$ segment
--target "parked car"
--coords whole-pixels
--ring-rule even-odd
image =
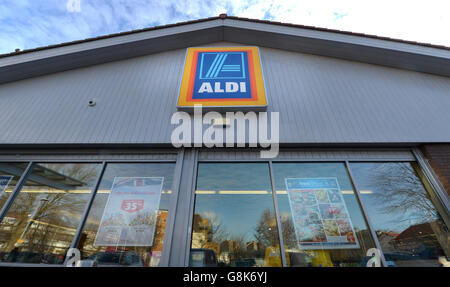
[[[87,260],[93,260],[97,266],[102,267],[109,267],[120,266],[139,267],[143,267],[144,265],[139,255],[133,252],[125,251],[127,252],[102,252],[96,253],[88,257]]]
[[[215,250],[207,249],[203,249],[199,248],[201,249],[191,249],[189,262],[189,266],[192,267],[217,267],[218,263],[216,255],[214,251]]]

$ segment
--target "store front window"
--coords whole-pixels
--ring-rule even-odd
[[[40,163],[34,165],[23,186],[2,221],[0,227],[0,262],[29,263],[62,264],[66,253],[71,243],[92,190],[101,166],[97,164],[48,164]],[[25,166],[19,165],[12,165],[19,170]],[[13,179],[17,180],[18,173],[10,173],[14,175]],[[5,190],[11,192],[12,185]]]
[[[195,267],[208,266],[252,267],[257,266],[281,266],[280,247],[277,229],[273,198],[268,163],[200,163],[198,167],[198,176],[195,194],[195,207],[193,221],[190,258],[189,265]]]
[[[171,190],[175,165],[174,163],[130,163],[118,164],[112,163],[107,165],[78,244],[82,259],[93,261],[98,266],[154,267],[160,265],[169,210],[170,202],[173,197]]]
[[[173,189],[176,162],[128,163],[96,163],[33,163],[19,188],[18,183],[29,163],[0,163],[0,206],[2,216],[0,224],[0,263],[7,266],[13,263],[64,264],[68,250],[73,244],[81,253],[82,263],[99,266],[131,266],[154,267],[161,266],[165,255],[184,257],[186,249],[175,255],[168,247],[163,250],[168,224],[168,216],[177,208],[174,220],[176,227],[180,217],[192,216],[192,228],[189,247],[189,266],[198,267],[222,266],[227,267],[321,267],[374,266],[374,251],[381,250],[385,260],[379,260],[387,266],[441,266],[450,260],[450,216],[417,163],[413,162],[257,162],[198,162],[192,214],[186,214],[191,207],[189,202],[175,204]],[[180,192],[185,192],[191,188],[180,184]]]
[[[431,200],[430,194],[424,187],[416,171],[417,167],[415,163],[398,162],[396,163],[351,163],[350,166],[358,188],[360,189],[363,202],[379,240],[385,257],[390,266],[439,266],[439,257],[450,256],[450,234],[447,226],[444,222],[442,215],[437,209]]]
[[[376,247],[363,216],[344,163],[273,163],[273,169],[284,244],[287,255],[287,265],[295,267],[325,267],[366,266],[369,257],[366,256],[368,249]]]

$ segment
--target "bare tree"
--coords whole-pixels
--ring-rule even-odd
[[[15,219],[6,244],[5,250],[10,250],[22,239],[24,249],[44,253],[47,248],[51,248],[49,240],[57,237],[56,233],[67,233],[67,229],[77,227],[79,217],[84,209],[86,204],[86,196],[69,193],[64,190],[59,190],[55,187],[48,187],[44,182],[35,179],[28,180],[22,191],[25,191],[29,188],[33,189],[37,186],[43,192],[20,192],[8,213],[7,216]],[[75,189],[79,186],[87,186],[95,179],[97,172],[95,165],[87,166],[83,164],[47,164],[42,166],[47,170],[53,171],[67,177],[63,179],[47,179],[50,180],[61,181],[69,187]],[[52,189],[60,192],[52,193],[46,191]],[[66,236],[59,236],[59,239],[63,239],[67,240]],[[46,177],[45,173],[41,176]]]
[[[272,213],[270,209],[265,209],[262,214],[259,221],[257,226],[256,226],[254,234],[255,238],[265,246],[274,246],[279,245],[279,240],[277,231],[276,226],[276,222],[274,214]]]
[[[225,241],[228,237],[228,233],[224,227],[222,222],[219,217],[215,214],[210,213],[206,213],[201,215],[199,214],[194,214],[194,231],[198,234],[203,235],[205,237],[200,237],[196,239],[196,243],[202,248],[206,247],[211,244],[216,244],[220,245],[221,242]]]
[[[374,177],[368,177],[369,184],[381,190],[381,192],[375,192],[372,197],[378,202],[377,207],[381,213],[385,213],[405,215],[407,213],[421,214],[419,218],[415,218],[415,222],[429,222],[437,219],[438,215],[431,201],[428,193],[423,186],[419,178],[409,163],[393,163],[376,165],[373,171]]]

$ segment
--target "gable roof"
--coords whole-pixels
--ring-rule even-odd
[[[203,45],[213,42],[225,41],[287,50],[392,67],[446,76],[450,76],[450,47],[441,46],[350,32],[300,25],[228,16],[222,13],[217,17],[206,18],[197,20],[119,33],[54,45],[0,55],[0,84],[13,81],[61,71],[140,56],[175,49]]]
[[[0,58],[11,56],[43,50],[86,42],[109,38],[131,34],[178,26],[203,22],[215,19],[225,19],[225,18],[245,21],[259,23],[264,23],[289,27],[293,27],[321,31],[357,36],[397,42],[441,49],[450,50],[450,47],[428,43],[419,42],[393,38],[382,36],[346,31],[326,28],[296,24],[265,20],[246,18],[233,16],[229,16],[225,14],[220,14],[219,16],[187,21],[164,25],[156,26],[110,34],[62,43],[39,47],[31,49],[21,50],[17,52],[13,52],[2,54],[0,54]]]

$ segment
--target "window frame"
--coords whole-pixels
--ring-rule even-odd
[[[365,207],[361,198],[360,190],[357,186],[350,167],[350,162],[381,162],[385,163],[394,162],[414,162],[418,164],[419,169],[424,175],[424,179],[420,178],[423,185],[432,196],[437,195],[437,200],[432,202],[438,210],[447,217],[450,213],[449,204],[444,200],[449,198],[442,194],[446,191],[439,185],[440,183],[432,169],[427,167],[422,153],[417,148],[405,149],[412,154],[412,158],[397,158],[393,157],[375,158],[371,159],[354,157],[350,158],[342,157],[334,157],[332,153],[325,151],[326,155],[322,158],[318,159],[295,158],[287,159],[232,159],[228,160],[211,158],[207,159],[199,159],[198,153],[203,151],[194,151],[196,154],[193,164],[194,174],[193,172],[192,185],[190,192],[191,196],[189,201],[188,226],[188,232],[186,240],[186,249],[184,255],[184,266],[189,266],[189,257],[192,238],[192,226],[194,214],[195,190],[197,183],[197,176],[198,168],[200,163],[267,163],[269,166],[269,173],[272,190],[272,194],[274,198],[274,207],[278,234],[280,242],[280,248],[282,263],[282,267],[287,267],[287,263],[284,242],[282,234],[280,215],[275,190],[275,180],[273,170],[273,163],[343,163],[352,186],[363,217],[377,249],[379,250],[381,257],[381,266],[386,267],[388,266],[380,243],[376,234]],[[430,184],[431,190],[427,189],[425,184]],[[280,153],[288,150],[280,149]],[[368,150],[377,151],[377,149],[366,149]]]
[[[267,163],[269,167],[269,174],[272,187],[272,194],[276,197],[274,184],[273,169],[273,163],[305,163],[336,162],[344,163],[368,228],[372,228],[367,219],[367,213],[363,210],[359,190],[356,186],[349,166],[350,162],[416,162],[419,168],[419,173],[423,173],[423,185],[428,184],[431,188],[430,192],[435,200],[433,202],[438,210],[448,218],[450,214],[450,200],[437,176],[419,149],[415,147],[409,148],[374,148],[358,149],[358,151],[400,151],[411,153],[411,158],[385,155],[387,156],[370,158],[356,154],[349,157],[343,156],[338,152],[356,150],[343,147],[331,150],[322,148],[280,149],[280,154],[287,152],[308,152],[312,150],[324,153],[319,159],[307,156],[298,159],[296,155],[280,157],[273,159],[247,158],[238,154],[234,159],[225,159],[218,157],[206,158],[200,158],[199,154],[203,152],[211,152],[211,149],[202,148],[161,149],[154,149],[128,150],[124,149],[116,150],[109,149],[105,150],[96,149],[88,151],[67,149],[56,152],[45,150],[20,151],[20,150],[7,151],[0,155],[0,162],[17,162],[28,163],[27,167],[19,179],[14,190],[0,211],[0,223],[8,211],[17,195],[26,181],[34,163],[97,163],[102,165],[94,187],[91,192],[78,228],[70,246],[76,246],[83,228],[105,170],[108,163],[175,163],[174,176],[172,191],[175,197],[171,200],[170,207],[171,212],[168,217],[160,266],[188,267],[189,261],[189,256],[192,233],[192,227],[198,167],[199,163],[205,162],[214,163]],[[278,204],[275,197],[274,201],[278,232],[280,240],[280,249],[283,267],[286,265],[285,253],[279,215]],[[7,263],[1,262],[0,266],[64,267],[66,265],[17,263]],[[150,155],[161,155],[159,159],[140,159],[132,158],[129,154]],[[244,152],[254,152],[259,154],[259,150],[247,148]],[[224,149],[225,152],[234,153],[237,149]],[[378,244],[380,244],[376,236],[372,239]],[[167,154],[175,156],[167,160]]]
[[[114,164],[119,163],[123,164],[130,163],[173,163],[175,164],[173,178],[174,178],[171,189],[175,198],[172,198],[169,210],[174,210],[169,213],[165,233],[163,249],[161,259],[160,267],[168,267],[168,260],[162,259],[169,256],[172,237],[177,205],[173,203],[177,201],[179,193],[181,169],[180,167],[182,158],[179,154],[183,152],[161,152],[149,150],[148,154],[174,154],[176,155],[176,159],[110,159],[106,160],[88,159],[89,154],[81,155],[87,158],[75,159],[57,159],[43,155],[37,159],[29,160],[22,158],[16,160],[12,159],[2,160],[0,157],[0,162],[10,163],[15,162],[29,163],[20,177],[14,189],[2,208],[0,212],[0,224],[11,207],[14,201],[29,177],[35,164],[44,163],[51,163],[70,164],[85,163],[100,164],[100,170],[95,180],[95,183],[90,192],[88,201],[85,206],[77,229],[70,245],[70,248],[75,248],[78,244],[87,219],[105,171],[108,164]],[[28,263],[0,262],[0,266],[27,267],[65,267],[67,259],[66,257],[63,264],[42,264]],[[51,156],[57,156],[55,153]]]

